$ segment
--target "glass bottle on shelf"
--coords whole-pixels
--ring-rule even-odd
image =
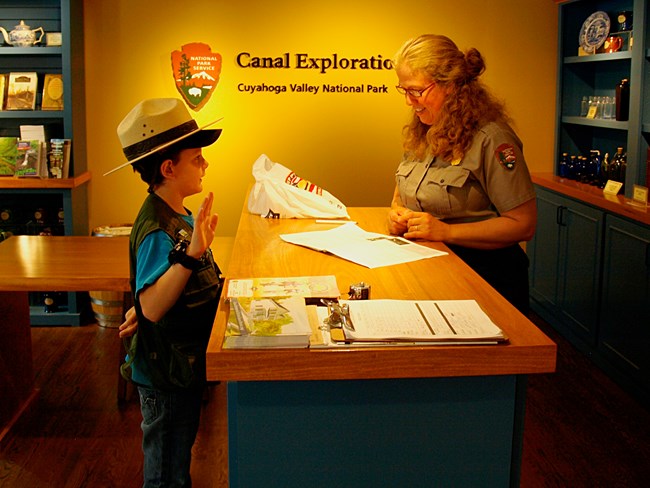
[[[599,176],[599,187],[604,188],[609,178],[610,170],[609,153],[605,153],[605,154],[602,160],[601,165]]]
[[[11,223],[13,220],[13,211],[9,208],[3,208],[0,212],[0,223]]]
[[[598,96],[594,98],[594,102],[596,107],[594,118],[597,119],[602,119],[603,107],[602,97]]]
[[[559,163],[559,176],[563,178],[567,178],[569,173],[569,158],[568,153],[564,152],[561,157]]]
[[[611,97],[607,96],[606,96],[604,97],[603,98],[603,116],[602,114],[603,119],[612,119],[613,117],[613,106],[611,101]]]
[[[624,158],[623,147],[618,147],[617,151],[612,160],[610,165],[609,172],[609,179],[619,182],[624,182],[621,178],[621,172],[623,164]]]
[[[43,295],[43,304],[45,313],[54,313],[58,311],[58,305],[56,301],[56,297],[54,292],[45,292]]]
[[[600,168],[601,168],[601,156],[599,150],[591,150],[589,159],[587,164],[586,179],[588,183],[596,185],[598,184]]]
[[[567,177],[570,179],[575,179],[576,177],[577,163],[577,159],[575,155],[571,155],[569,159],[569,162],[567,170]]]
[[[586,117],[588,113],[589,107],[589,101],[587,96],[583,96],[582,98],[580,110],[580,116],[582,117]]]
[[[585,179],[586,175],[586,157],[584,156],[578,156],[577,161],[575,173],[575,179],[579,181],[583,181]]]
[[[616,86],[616,121],[627,121],[629,118],[629,107],[630,87],[628,79],[624,79]]]
[[[626,177],[627,161],[627,154],[623,152],[620,163],[620,171],[619,169],[620,177],[620,182],[624,184],[623,185],[621,189],[622,193],[625,189],[625,181]]]

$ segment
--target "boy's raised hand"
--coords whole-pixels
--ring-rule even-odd
[[[196,258],[200,258],[213,241],[218,221],[218,214],[211,214],[214,197],[213,192],[209,192],[200,206],[195,219],[191,242],[188,248],[187,254],[192,257]]]

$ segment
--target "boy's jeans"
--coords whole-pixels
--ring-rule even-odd
[[[169,393],[138,386],[143,420],[141,426],[143,434],[142,446],[144,455],[144,488],[161,487],[191,487],[190,467],[192,447],[198,431],[203,389],[183,390]]]

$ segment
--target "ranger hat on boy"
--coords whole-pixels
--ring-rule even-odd
[[[143,100],[130,111],[118,126],[117,131],[124,153],[128,161],[104,174],[105,176],[181,141],[185,147],[205,147],[215,142],[221,134],[221,129],[205,129],[222,119],[218,119],[200,128],[181,100],[174,98],[157,98]]]

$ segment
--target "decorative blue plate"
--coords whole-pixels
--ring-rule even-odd
[[[610,19],[607,13],[603,11],[596,11],[585,20],[582,26],[579,36],[579,44],[585,52],[592,54],[596,52],[596,50],[602,46],[609,34],[610,26]]]

